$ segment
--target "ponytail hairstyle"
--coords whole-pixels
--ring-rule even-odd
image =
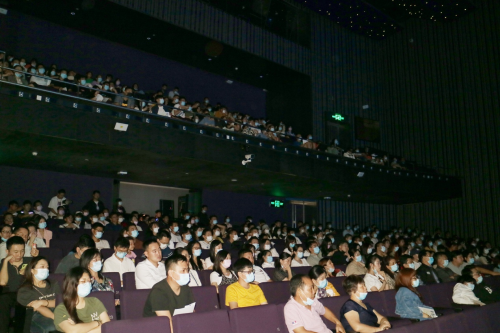
[[[76,324],[83,323],[80,319],[77,314],[76,306],[78,302],[78,295],[77,291],[80,280],[85,273],[90,277],[90,273],[86,268],[78,266],[73,268],[66,274],[63,285],[63,303],[69,315],[71,320]]]

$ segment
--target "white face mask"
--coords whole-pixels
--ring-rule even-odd
[[[166,244],[160,243],[160,247],[162,250],[167,248],[168,244]]]
[[[207,235],[206,240],[210,242],[211,240],[212,242],[213,237],[212,236],[208,236]]]

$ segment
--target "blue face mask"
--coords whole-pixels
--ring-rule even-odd
[[[104,85],[104,89],[107,90],[109,90],[109,85]]]
[[[320,250],[319,247],[315,247],[314,249],[314,253],[317,254],[321,251]]]
[[[45,73],[45,69],[44,68],[40,68],[39,71],[40,74],[44,74]]]
[[[396,272],[398,269],[399,268],[397,264],[395,264],[391,266],[391,270],[394,272]]]
[[[430,257],[428,261],[431,266],[434,262],[434,258],[432,257]]]
[[[219,221],[215,220],[214,219],[213,224],[217,224],[218,222]]]
[[[449,260],[445,260],[443,264],[445,268],[446,267],[449,265]]]
[[[102,261],[97,261],[95,262],[94,262],[91,268],[94,272],[99,272],[102,268]]]
[[[140,233],[136,230],[133,230],[131,235],[133,238],[137,238],[139,234]]]
[[[15,76],[18,77],[22,77],[22,74],[20,73],[15,73]]]
[[[31,70],[30,70],[32,74],[36,74],[36,69],[35,68],[31,68]]]
[[[162,97],[159,101],[159,104],[164,104],[164,100]]]
[[[40,222],[38,225],[39,229],[45,229],[47,227],[47,223],[45,222]]]
[[[3,242],[7,242],[8,239],[1,237],[1,239]]]
[[[329,271],[330,273],[334,273],[335,269],[333,268],[329,268]]]
[[[185,106],[186,102],[184,101],[182,101],[181,104],[183,106]]]
[[[471,290],[474,290],[475,285],[471,283],[469,283],[468,286]]]
[[[89,295],[91,291],[92,287],[90,282],[86,282],[88,283],[79,284],[77,290],[78,296],[83,297],[85,297]]]
[[[248,274],[247,275],[247,276],[245,280],[245,282],[250,283],[251,283],[255,280],[255,276],[253,272]]]
[[[50,75],[51,73],[51,76],[55,76],[56,74],[56,72],[55,71],[51,71]]]
[[[298,257],[301,259],[303,258],[303,252],[297,252]]]
[[[415,265],[416,264],[412,263],[408,265],[410,267],[408,268],[415,269]]]
[[[332,236],[331,238],[331,242],[334,243],[335,241],[335,240]]]
[[[349,244],[353,242],[352,241],[350,238],[348,241]]]
[[[100,78],[97,78],[97,82],[100,82],[98,83],[102,82],[102,78],[98,77]]]
[[[474,262],[474,258],[470,258],[469,260],[469,264],[473,264]]]
[[[86,80],[83,80],[82,78],[81,83],[83,85],[87,84],[86,83]]]
[[[368,293],[360,293],[359,297],[357,298],[362,301],[367,298]]]
[[[63,73],[61,75],[60,73],[60,77],[63,79],[66,79],[67,78],[67,74]]]
[[[47,279],[49,275],[49,270],[44,268],[39,268],[38,270],[37,268],[37,273],[35,274],[34,275],[37,280],[42,281]]]
[[[295,247],[295,243],[290,243],[289,246],[290,244],[290,248],[294,248]]]
[[[103,217],[102,215],[100,218],[101,221],[104,221],[105,219],[104,215]]]
[[[327,284],[327,280],[325,279],[320,282],[319,283],[318,287],[322,289],[326,288]]]
[[[101,239],[103,234],[103,232],[96,232],[95,236],[97,239]]]
[[[181,286],[183,286],[188,284],[190,280],[190,276],[189,273],[184,273],[186,274],[179,274],[180,277],[179,280],[174,280]]]
[[[259,248],[259,244],[257,243],[253,244],[252,244],[255,248],[257,251]]]
[[[203,231],[197,231],[197,236],[200,237],[202,236]]]
[[[178,232],[179,228],[178,226],[177,226],[173,228],[174,232]]]
[[[116,255],[118,258],[122,259],[126,257],[127,253],[128,252],[117,252]]]
[[[356,256],[356,260],[357,262],[361,262],[362,260],[362,256],[360,255],[358,256]]]
[[[481,276],[479,276],[477,282],[479,284],[481,284],[483,281],[483,277]]]
[[[420,280],[418,279],[414,281],[413,280],[412,285],[415,289],[416,288],[419,286],[420,282]]]
[[[191,234],[187,234],[185,237],[186,240],[190,241],[192,239],[192,235]]]
[[[266,260],[267,260],[268,263],[272,263],[273,261],[273,257],[272,256],[268,256]]]
[[[194,250],[193,254],[197,257],[199,257],[201,255],[202,251],[201,249],[198,249]]]

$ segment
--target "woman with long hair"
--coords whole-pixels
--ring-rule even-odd
[[[98,249],[94,248],[90,248],[83,253],[80,258],[80,266],[88,270],[90,274],[91,278],[92,292],[99,291],[110,291],[114,292],[114,285],[112,280],[102,274],[102,260],[101,255]]]
[[[274,268],[274,260],[271,251],[267,250],[262,250],[264,251],[260,251],[260,252],[257,259],[257,265],[262,267],[263,268]]]
[[[25,280],[19,289],[17,295],[17,301],[22,305],[33,309],[34,313],[31,322],[30,332],[35,333],[46,333],[56,330],[54,323],[54,313],[56,294],[60,294],[60,289],[58,283],[48,279],[49,273],[49,264],[46,258],[41,255],[32,259],[25,270]]]
[[[276,281],[290,281],[294,274],[291,269],[291,263],[292,257],[289,253],[284,252],[280,255],[279,260],[275,260],[275,270],[273,274],[273,280]]]
[[[47,227],[47,219],[44,217],[40,215],[36,215],[34,218],[34,223],[37,227],[37,237],[43,239],[45,242],[46,247],[49,248],[50,246],[50,242],[53,236],[53,235],[52,231],[48,230]]]
[[[292,254],[296,245],[296,239],[294,236],[289,235],[287,236],[286,237],[284,253],[285,252],[289,254]]]
[[[213,267],[213,271],[210,275],[210,283],[218,288],[219,285],[229,285],[233,283],[238,281],[238,278],[232,270],[231,267],[231,255],[226,250],[221,250],[216,254],[215,261]]]
[[[291,252],[292,258],[291,267],[293,267],[310,266],[309,262],[304,258],[304,252],[305,250],[303,245],[299,244],[299,245],[294,246],[292,253]]]
[[[213,268],[216,256],[217,253],[222,250],[223,246],[222,247],[222,242],[218,240],[213,240],[210,245],[210,257],[205,259],[205,264],[204,269],[207,270],[212,270]]]
[[[203,270],[205,265],[205,261],[199,257],[202,255],[201,244],[197,241],[193,241],[188,244],[187,249],[188,252],[190,256],[189,262],[190,266],[190,269],[198,271],[199,270]]]
[[[417,290],[420,281],[417,276],[417,272],[413,269],[404,267],[396,277],[396,288],[397,292],[396,297],[396,308],[395,313],[404,318],[423,320],[431,319],[431,317],[419,310],[419,307],[433,309],[432,307],[427,306],[422,303],[422,296]]]
[[[382,257],[381,270],[386,273],[387,281],[389,288],[390,289],[394,289],[396,275],[398,274],[399,266],[395,258],[389,255],[383,258]]]
[[[80,267],[74,267],[66,274],[63,285],[63,302],[56,307],[54,313],[54,322],[56,329],[62,332],[93,332],[100,333],[102,324],[110,321],[105,307],[99,299],[92,297],[87,297],[90,293],[92,288],[91,281],[91,277],[89,272],[86,268]]]
[[[339,277],[346,276],[346,273],[344,272],[340,269],[336,269],[334,264],[333,263],[330,258],[327,257],[323,257],[319,262],[319,266],[323,267],[325,270],[326,276],[327,278],[334,277]]]
[[[349,253],[353,259],[349,264],[346,269],[346,274],[347,276],[354,275],[363,275],[367,273],[367,270],[363,261],[363,258],[360,251],[356,249],[354,251],[354,249],[349,251]]]
[[[387,290],[394,289],[394,287],[390,288],[389,284],[389,280],[386,273],[381,269],[381,265],[382,258],[377,255],[371,255],[367,260],[365,266],[368,271],[365,275],[364,278],[365,285],[369,292],[376,291],[374,292]]]

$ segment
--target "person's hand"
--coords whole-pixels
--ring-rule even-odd
[[[29,244],[30,244],[32,245],[36,237],[36,234],[35,233],[31,233],[30,236],[29,240]]]
[[[381,322],[380,325],[381,330],[386,330],[391,328],[391,325],[388,320],[384,318]]]
[[[423,318],[430,318],[430,316],[428,314],[424,313],[423,314]]]
[[[4,264],[6,264],[6,263],[11,261],[13,257],[14,256],[10,255],[9,256],[5,258]]]
[[[379,275],[380,275],[385,278],[386,275],[384,271],[380,270],[379,272],[378,270]]]
[[[336,333],[346,333],[344,328],[340,322],[336,323]]]
[[[47,301],[45,300],[36,300],[31,302],[26,306],[31,307],[36,311],[42,306],[46,305],[47,303]]]

